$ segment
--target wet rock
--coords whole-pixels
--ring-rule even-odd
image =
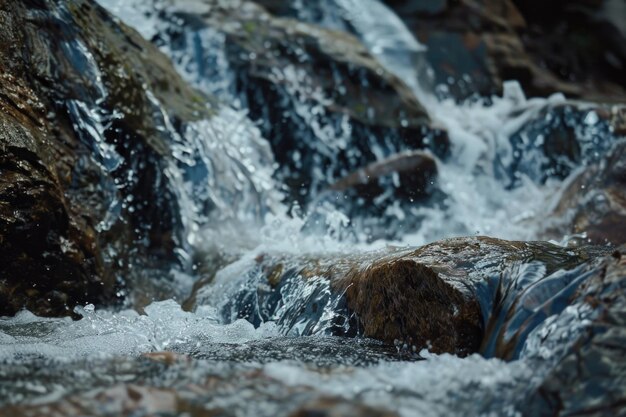
[[[623,139],[615,144],[611,152],[602,160],[589,166],[581,172],[567,184],[551,216],[552,225],[548,225],[546,236],[552,236],[568,233],[572,234],[584,234],[584,241],[599,244],[611,244],[616,245],[623,244],[626,240],[626,143]]]
[[[112,277],[106,275],[93,226],[73,212],[60,184],[61,180],[55,166],[55,153],[45,149],[54,138],[42,116],[43,105],[34,95],[33,91],[18,85],[18,81],[5,74],[2,84],[0,123],[0,252],[2,259],[0,270],[0,315],[12,314],[24,306],[45,315],[68,314],[71,304],[91,299],[103,301],[110,297],[113,286]]]
[[[583,97],[598,101],[622,101],[625,95],[625,88],[621,74],[625,65],[623,20],[625,16],[623,7],[612,1],[584,2],[554,2],[547,6],[533,2],[507,0],[440,2],[435,7],[430,2],[418,0],[387,0],[388,4],[394,9],[423,44],[427,46],[427,58],[434,70],[436,83],[440,94],[463,99],[477,93],[486,96],[500,92],[503,80],[517,79],[529,96],[544,96],[556,92],[562,92],[571,97]]]
[[[512,154],[505,173],[510,179],[510,187],[517,187],[522,179],[522,175],[538,183],[545,183],[550,177],[563,180],[580,167],[597,163],[602,160],[618,139],[619,122],[612,119],[612,109],[618,109],[620,106],[592,106],[588,104],[564,101],[543,108],[534,115],[516,132],[510,138]]]
[[[517,334],[519,322],[500,321],[499,312],[511,313],[522,287],[518,288],[503,306],[504,295],[517,285],[527,286],[561,270],[572,270],[597,255],[581,249],[571,250],[543,242],[516,242],[483,237],[450,239],[411,249],[399,249],[372,253],[303,258],[268,254],[257,258],[255,263],[234,276],[221,275],[213,284],[198,288],[194,296],[197,304],[216,303],[211,292],[211,285],[225,286],[231,279],[240,284],[230,283],[220,307],[222,316],[227,323],[243,317],[257,326],[266,321],[275,321],[286,335],[331,334],[349,336],[361,335],[373,338],[409,351],[427,348],[438,353],[446,352],[465,355],[482,350],[485,354],[503,357],[518,354],[525,341],[526,333],[500,344],[500,334]],[[522,282],[510,271],[528,263],[542,266],[536,274],[522,274]],[[555,303],[555,314],[567,305]],[[559,285],[567,286],[571,281],[561,280]]]
[[[134,31],[115,22],[107,12],[92,2],[78,0],[62,3],[50,1],[0,2],[0,64],[1,68],[0,97],[0,259],[0,315],[12,314],[24,307],[40,315],[68,315],[76,304],[110,302],[116,298],[117,279],[128,272],[133,262],[144,258],[146,267],[176,263],[172,250],[180,241],[180,220],[175,196],[168,186],[167,172],[171,143],[163,128],[163,111],[175,125],[210,115],[203,97],[186,86],[163,55]]]
[[[387,262],[375,264],[365,269],[355,270],[347,274],[341,285],[345,292],[347,306],[356,316],[364,336],[384,341],[389,344],[398,343],[419,349],[426,346],[431,351],[436,353],[451,352],[464,356],[477,350],[482,336],[482,327],[479,304],[474,300],[464,297],[463,293],[445,281],[431,268],[411,260],[399,259]]]
[[[394,195],[402,200],[416,199],[427,196],[437,173],[436,161],[429,154],[419,151],[412,151],[394,155],[381,161],[372,163],[330,185],[329,190],[343,192],[353,189],[357,196],[361,197],[371,203],[373,199],[381,194],[387,189],[385,180],[394,177],[392,181],[395,189]]]
[[[623,415],[626,398],[622,381],[626,370],[624,343],[626,339],[626,299],[624,290],[626,289],[626,246],[621,246],[611,255],[604,258],[580,287],[571,301],[572,306],[578,305],[576,315],[586,321],[587,325],[579,332],[577,340],[563,349],[564,353],[553,370],[549,374],[530,398],[528,414],[540,414],[550,410],[561,415]],[[545,326],[540,335],[541,341],[537,343],[542,349],[555,349],[562,334],[558,327]]]
[[[413,214],[413,210],[439,205],[444,198],[444,193],[437,188],[437,164],[432,154],[421,151],[407,151],[389,157],[359,169],[333,183],[315,199],[315,203],[311,207],[305,230],[315,230],[321,233],[331,233],[329,226],[334,227],[328,216],[334,216],[337,210],[347,217],[342,229],[333,231],[343,233],[342,238],[351,238],[360,232],[367,234],[367,239],[372,240],[384,238],[393,239],[418,229],[422,221],[421,217]],[[329,212],[328,207],[335,208]]]
[[[193,49],[194,63],[184,63],[187,69],[198,72],[199,80],[227,83],[227,95],[249,110],[251,118],[259,121],[262,134],[270,141],[279,166],[277,174],[290,190],[290,197],[305,205],[311,198],[330,184],[360,168],[401,151],[428,147],[440,156],[446,153],[448,144],[445,133],[430,127],[427,113],[404,82],[388,72],[370,55],[357,39],[348,34],[285,18],[274,17],[262,8],[250,2],[235,4],[208,2],[192,7],[173,3],[161,17],[174,26],[181,23],[196,30],[195,34],[174,31],[154,38],[154,42],[176,51]],[[211,72],[209,63],[216,61],[215,51],[206,47],[198,51],[198,40],[204,45],[214,45],[222,49],[219,55],[231,73],[228,78]]]

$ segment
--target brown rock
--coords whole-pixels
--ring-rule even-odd
[[[345,286],[347,304],[350,309],[355,312],[363,329],[363,335],[391,344],[398,342],[418,347],[426,346],[434,353],[454,352],[462,356],[477,351],[482,337],[482,321],[478,302],[471,298],[466,298],[460,291],[444,281],[431,268],[411,260],[400,259],[370,266],[364,270],[354,270],[346,276],[341,286]]]
[[[299,257],[266,254],[257,258],[256,265],[245,275],[255,283],[241,286],[228,296],[231,301],[222,313],[226,319],[242,318],[258,324],[270,317],[285,327],[292,323],[312,329],[317,326],[316,320],[328,320],[319,313],[332,305],[341,320],[328,328],[335,334],[347,336],[362,335],[417,350],[428,348],[437,353],[447,352],[463,356],[479,351],[484,339],[498,336],[499,328],[484,330],[504,291],[510,283],[498,281],[509,268],[523,263],[540,262],[548,275],[560,269],[572,269],[589,259],[591,255],[582,249],[567,249],[544,242],[523,242],[507,241],[485,237],[447,239],[417,248],[391,250],[364,254]],[[295,290],[302,281],[311,285],[297,301],[290,300],[287,307],[281,299],[283,292]],[[199,287],[192,296],[196,303],[203,303],[202,291],[211,289]],[[327,282],[330,288],[330,295],[327,289],[319,280]],[[340,302],[330,302],[335,297],[340,298]]]
[[[203,98],[186,86],[166,58],[134,31],[117,23],[96,3],[84,0],[62,2],[34,1],[19,2],[0,1],[0,132],[0,315],[9,315],[24,307],[39,315],[69,315],[76,304],[112,302],[116,297],[116,278],[127,277],[131,263],[144,259],[153,266],[175,262],[172,250],[176,240],[178,215],[173,196],[164,185],[167,181],[161,177],[170,151],[162,127],[162,117],[155,110],[155,100],[160,101],[174,124],[209,115]]]
[[[331,185],[329,189],[335,191],[345,191],[349,189],[354,189],[358,195],[370,199],[385,191],[378,186],[378,179],[396,173],[400,182],[397,187],[397,197],[408,199],[422,197],[428,195],[428,190],[437,173],[437,166],[435,161],[429,154],[419,151],[411,151],[398,154],[377,162],[372,163],[343,178]]]

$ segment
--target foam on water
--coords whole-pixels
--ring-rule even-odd
[[[123,355],[134,356],[148,352],[176,349],[177,345],[192,343],[199,344],[208,341],[212,343],[241,343],[278,334],[270,322],[256,329],[246,320],[238,320],[226,325],[219,324],[215,309],[208,307],[200,307],[193,313],[186,312],[173,300],[154,303],[145,308],[145,314],[141,315],[131,309],[118,312],[95,310],[92,304],[76,310],[84,318],[76,322],[68,318],[43,318],[24,311],[12,318],[0,318],[0,361],[10,361],[33,357],[63,360],[106,358]]]

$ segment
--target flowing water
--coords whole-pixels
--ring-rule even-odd
[[[437,205],[388,203],[384,217],[400,222],[407,218],[421,219],[412,229],[386,240],[367,233],[358,219],[352,219],[331,203],[303,206],[286,203],[270,146],[233,87],[235,76],[228,65],[224,34],[211,28],[180,27],[168,13],[168,2],[145,0],[100,0],[101,4],[149,40],[160,38],[159,45],[187,82],[225,103],[211,119],[191,123],[181,131],[174,128],[158,100],[152,96],[155,112],[161,112],[161,131],[173,145],[165,174],[180,207],[183,239],[177,251],[181,262],[168,273],[173,300],[153,302],[142,315],[130,309],[102,310],[89,305],[76,309],[82,320],[39,318],[25,311],[12,318],[0,318],[0,402],[4,404],[53,402],[69,395],[93,413],[106,416],[118,409],[88,408],[90,395],[120,396],[121,384],[147,385],[162,391],[142,394],[149,400],[165,402],[171,414],[201,415],[198,409],[220,410],[217,414],[244,416],[286,415],[298,407],[322,397],[341,398],[357,411],[358,406],[382,407],[404,415],[520,415],[526,401],[563,354],[557,342],[583,330],[586,317],[594,315],[582,305],[566,307],[534,326],[516,360],[508,362],[475,354],[465,358],[390,348],[370,339],[332,337],[343,313],[342,299],[328,288],[328,281],[293,279],[281,285],[281,302],[275,309],[263,310],[271,301],[245,298],[269,296],[254,265],[260,253],[327,256],[380,250],[388,245],[422,245],[442,238],[480,234],[508,239],[535,240],[546,226],[544,219],[559,198],[560,191],[579,168],[600,158],[610,146],[611,131],[591,108],[568,109],[560,93],[545,99],[527,99],[516,82],[506,82],[502,97],[458,103],[431,86],[428,64],[423,59],[424,48],[406,29],[399,18],[377,0],[340,0],[320,2],[316,9],[302,1],[293,1],[299,18],[333,29],[352,31],[388,70],[404,80],[435,122],[449,131],[450,156],[436,159],[438,170],[437,186],[444,197]],[[121,157],[96,138],[108,121],[95,103],[70,102],[70,114],[99,147],[93,152],[104,169],[115,170]],[[331,153],[347,144],[349,131],[326,117],[320,104],[300,103],[295,107],[315,129],[321,153]],[[563,125],[574,128],[583,156],[575,163],[567,160],[556,168],[538,149],[544,136]],[[194,312],[183,311],[180,304],[196,279],[194,259],[203,257],[222,266],[211,285],[200,291]],[[549,274],[540,264],[524,264],[509,272],[528,285]],[[277,68],[295,90],[306,88],[307,76]],[[179,354],[169,366],[141,354],[168,350]],[[243,321],[238,314],[241,306],[257,306],[258,310]],[[125,201],[111,201],[109,217],[114,218]],[[307,227],[315,215],[324,227]],[[174,42],[172,33],[182,34],[186,43]],[[132,415],[150,415],[149,405]],[[201,5],[181,2],[188,12]],[[170,404],[165,400],[170,393],[178,398]]]

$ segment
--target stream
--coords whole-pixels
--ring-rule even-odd
[[[266,75],[266,57],[244,56],[260,79],[280,83],[280,93],[257,90],[235,65],[230,37],[247,28],[231,28],[227,18],[212,26],[201,22],[215,8],[235,9],[242,15],[259,13],[242,2],[142,0],[97,0],[107,11],[158,47],[188,84],[221,104],[212,104],[211,115],[181,124],[172,118],[166,103],[144,85],[160,139],[167,146],[156,195],[168,195],[176,211],[173,258],[164,263],[128,260],[131,272],[118,290],[119,303],[109,308],[91,302],[74,308],[73,317],[40,317],[27,310],[0,319],[0,416],[441,416],[500,416],[545,415],[555,403],[542,389],[599,315],[582,297],[572,299],[582,281],[597,271],[577,250],[588,237],[565,230],[568,218],[548,215],[555,211],[567,190],[586,167],[603,160],[620,139],[592,104],[572,101],[559,93],[543,98],[527,98],[516,81],[505,81],[502,96],[458,102],[435,84],[424,48],[395,13],[378,0],[291,1],[296,19],[321,30],[350,32],[385,71],[403,81],[408,99],[420,102],[431,125],[448,133],[443,142],[436,129],[425,131],[418,157],[432,160],[437,173],[427,180],[422,194],[400,195],[405,179],[394,172],[380,181],[375,197],[345,194],[336,184],[360,166],[415,151],[391,133],[356,133],[362,126],[343,113],[333,113],[334,100],[310,73],[278,62]],[[344,296],[350,287],[336,287],[334,277],[350,277],[350,268],[373,269],[380,260],[412,257],[431,265],[444,258],[476,285],[483,326],[491,322],[490,339],[468,354],[434,353],[405,339],[389,343],[365,336]],[[78,41],[63,45],[94,88],[87,100],[77,96],[63,104],[80,139],[91,144],[94,164],[121,181],[100,184],[109,204],[96,230],[115,232],[119,217],[140,209],[141,192],[119,200],[119,190],[134,188],[142,166],[128,166],[128,158],[109,142],[107,132],[120,117],[104,107],[110,93],[93,55]],[[604,380],[580,387],[563,406],[571,412],[594,408],[599,401],[623,402],[626,375],[623,360],[615,365],[613,385]],[[507,256],[527,250],[534,256],[508,262],[480,253],[464,264],[445,245],[413,255],[414,248],[462,236],[478,248]],[[574,133],[577,148],[575,160],[543,152],[543,140],[564,127]],[[549,241],[545,247],[506,248],[479,236],[516,241]],[[295,145],[276,135],[271,123],[285,123],[296,135]],[[275,100],[279,115],[265,114],[256,100]],[[498,286],[507,286],[497,312],[494,306]],[[593,255],[608,256],[613,247],[595,247]],[[409,115],[397,123],[400,130],[412,123]],[[58,6],[57,20],[64,21],[65,6]],[[306,46],[293,51],[307,59]],[[113,246],[104,261],[117,258]],[[367,87],[368,78],[350,80]],[[612,366],[600,358],[596,366]]]

